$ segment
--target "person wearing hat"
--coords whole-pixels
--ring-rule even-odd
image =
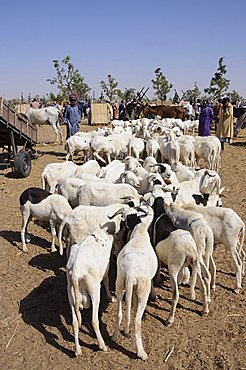
[[[78,99],[77,94],[74,93],[69,96],[69,103],[66,107],[64,111],[64,121],[67,127],[67,139],[76,133],[80,130],[80,124],[82,116],[83,109],[82,105],[78,104]]]

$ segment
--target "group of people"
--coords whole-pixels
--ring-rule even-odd
[[[211,127],[214,119],[215,125],[216,135],[219,139],[221,143],[222,150],[224,150],[224,142],[231,144],[234,132],[233,120],[233,105],[229,102],[229,98],[225,97],[214,106],[214,109],[210,106],[207,100],[202,101],[201,111],[199,117],[199,123],[198,130],[199,136],[211,136]]]
[[[211,106],[207,100],[204,100],[200,106],[196,104],[192,106],[190,103],[189,116],[193,115],[191,114],[191,106],[195,113],[195,118],[199,118],[199,123],[198,130],[199,136],[211,136],[211,127],[214,120],[215,125],[216,135],[221,142],[222,150],[224,149],[224,142],[231,144],[234,133],[233,105],[229,102],[229,98],[226,97],[221,100],[219,100],[215,106]],[[78,97],[76,93],[74,93],[69,96],[69,101],[65,106],[63,115],[65,123],[67,127],[67,138],[68,138],[76,133],[80,130],[80,124],[83,114],[85,111],[85,105],[81,102],[78,101]],[[118,119],[126,112],[126,105],[123,100],[121,102],[115,101],[112,106],[113,119]],[[34,108],[40,108],[40,102],[35,99],[34,98],[30,105]]]

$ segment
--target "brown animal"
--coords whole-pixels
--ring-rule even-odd
[[[184,122],[185,118],[185,110],[183,107],[179,106],[167,106],[163,105],[155,106],[145,105],[147,106],[143,107],[143,114],[145,117],[150,114],[152,114],[160,116],[162,120],[162,118],[179,118],[183,120]]]

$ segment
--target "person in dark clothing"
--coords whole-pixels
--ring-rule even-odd
[[[67,139],[76,133],[80,130],[80,124],[82,116],[83,111],[83,107],[82,104],[78,103],[78,99],[77,94],[74,93],[69,96],[69,103],[66,107],[64,111],[64,121],[67,127]]]

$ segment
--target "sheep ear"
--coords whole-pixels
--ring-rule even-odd
[[[173,187],[172,193],[173,195],[177,195],[179,191],[179,188],[177,188]]]

